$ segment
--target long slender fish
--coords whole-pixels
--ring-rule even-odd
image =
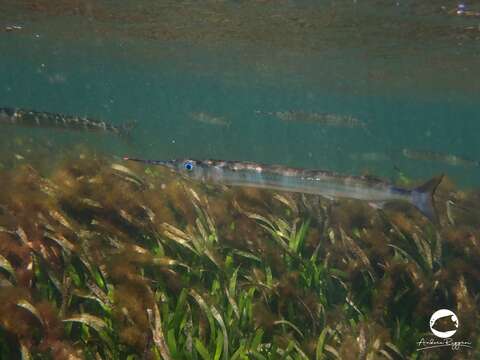
[[[366,124],[362,121],[352,116],[327,113],[322,113],[298,111],[283,111],[269,112],[256,110],[255,114],[263,116],[272,116],[286,122],[300,122],[313,123],[326,126],[353,128],[365,128]]]
[[[407,158],[413,160],[429,161],[440,162],[453,166],[477,167],[480,166],[480,161],[461,157],[456,155],[430,151],[426,151],[416,150],[404,148],[401,153]]]
[[[128,123],[118,126],[99,120],[86,117],[81,117],[55,113],[34,111],[22,109],[4,107],[0,109],[0,126],[5,125],[11,125],[25,127],[49,128],[79,131],[106,132],[121,136],[127,136],[135,123]]]
[[[441,182],[443,175],[433,178],[415,189],[406,189],[398,187],[377,178],[366,176],[348,176],[328,171],[291,168],[275,165],[263,165],[258,163],[211,160],[147,160],[135,158],[124,157],[124,160],[130,160],[152,165],[159,165],[164,166],[175,172],[196,180],[235,186],[241,186],[262,188],[319,195],[330,199],[335,198],[345,198],[363,200],[381,207],[384,203],[392,201],[402,201],[410,203],[433,222],[437,219],[433,200],[433,196],[437,187]]]

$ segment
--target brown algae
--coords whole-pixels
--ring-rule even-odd
[[[5,190],[0,193],[0,350],[11,358],[24,354],[36,358],[124,358],[129,356],[170,359],[185,358],[193,352],[199,358],[245,358],[253,353],[258,358],[405,358],[416,355],[417,342],[428,330],[428,319],[436,309],[446,307],[458,314],[462,326],[458,333],[474,347],[466,350],[465,355],[473,355],[480,339],[476,324],[480,319],[479,293],[480,234],[476,215],[478,193],[459,190],[451,184],[438,194],[455,202],[454,216],[440,206],[441,227],[430,224],[414,210],[397,205],[379,211],[354,201],[333,202],[324,199],[311,203],[302,197],[268,191],[237,189],[215,189],[182,181],[162,171],[147,171],[136,164],[120,164],[106,157],[78,155],[52,165],[49,172],[36,167],[35,162],[12,164],[0,172],[0,183]]]

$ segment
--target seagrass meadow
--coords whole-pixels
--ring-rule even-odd
[[[480,1],[361,0],[0,0],[0,360],[443,360],[480,359],[480,47]],[[208,174],[226,174],[234,162],[243,182],[232,176],[203,177],[204,183],[153,165],[174,159],[197,159]],[[271,190],[285,180],[288,189],[323,194],[328,198]],[[430,222],[424,215],[434,218],[428,190],[442,177],[434,196],[438,221]],[[328,191],[317,170],[332,177]],[[263,190],[242,185],[266,185]],[[395,198],[405,202],[380,203]],[[227,179],[238,187],[225,186]]]
[[[251,189],[214,187],[186,181],[162,169],[129,163],[78,147],[46,164],[35,160],[41,151],[10,161],[2,160],[0,203],[0,353],[2,359],[414,359],[472,359],[480,350],[479,328],[480,254],[479,208],[480,192],[458,190],[450,180],[444,179],[436,196],[440,224],[435,226],[410,207],[395,203],[379,211],[357,201],[330,201],[316,197]],[[459,351],[444,348],[425,352],[417,351],[419,339],[430,334],[428,322],[433,310],[446,307],[458,314],[460,325],[455,338],[468,340],[472,347]]]

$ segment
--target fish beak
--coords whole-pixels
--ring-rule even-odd
[[[133,161],[151,165],[158,165],[166,167],[174,171],[176,170],[176,165],[175,161],[169,160],[166,161],[162,160],[147,160],[129,157],[124,155],[123,160],[128,161]]]
[[[174,172],[178,172],[177,165],[175,161],[169,160],[164,161],[160,160],[159,162],[158,160],[158,165],[164,166],[165,167]]]

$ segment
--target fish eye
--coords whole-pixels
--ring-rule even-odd
[[[184,168],[189,171],[193,169],[193,163],[189,161],[188,161],[184,163]]]

